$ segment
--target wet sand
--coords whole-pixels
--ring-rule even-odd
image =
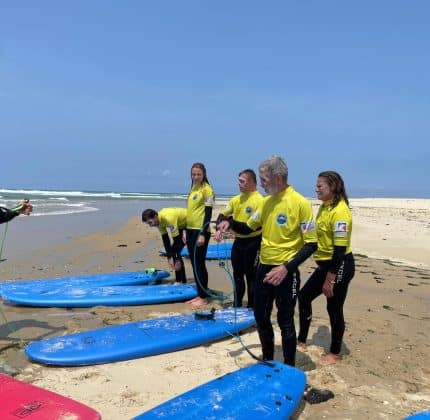
[[[354,228],[354,246],[357,268],[345,306],[346,330],[342,352],[343,360],[339,365],[323,366],[319,360],[320,354],[328,349],[330,335],[324,297],[315,301],[308,351],[297,353],[297,367],[305,371],[310,385],[333,390],[335,398],[319,405],[300,404],[294,418],[307,419],[327,418],[338,419],[396,419],[430,407],[429,337],[430,333],[430,243],[421,238],[428,238],[430,214],[429,200],[401,201],[353,200]],[[230,339],[188,350],[130,361],[88,367],[66,368],[47,367],[27,362],[21,346],[29,340],[169,314],[192,311],[185,303],[128,307],[62,308],[25,308],[0,303],[7,321],[0,324],[0,358],[5,372],[18,373],[18,378],[74,398],[99,410],[104,419],[130,418],[178,394],[222,374],[254,362],[237,341]],[[166,260],[158,255],[161,244],[158,231],[141,225],[139,217],[132,217],[113,228],[70,239],[66,243],[33,251],[24,258],[9,258],[0,264],[0,279],[47,278],[57,276],[119,271],[133,271],[152,266],[166,270]],[[210,288],[231,292],[230,281],[226,272],[215,260],[207,263],[210,275]],[[257,333],[252,329],[241,336],[250,350],[259,355],[260,349]],[[310,259],[301,268],[303,283],[312,271],[314,264]],[[281,361],[280,335],[274,320],[276,335],[276,359]],[[192,272],[187,261],[187,276],[192,283]],[[419,245],[421,253],[415,252],[415,245]]]

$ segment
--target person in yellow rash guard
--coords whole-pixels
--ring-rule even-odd
[[[262,240],[260,254],[260,261],[257,271],[254,304],[254,313],[262,349],[264,360],[273,360],[274,354],[274,334],[271,322],[271,314],[275,300],[278,310],[277,319],[281,331],[284,363],[295,366],[296,344],[296,333],[294,321],[294,313],[297,296],[300,285],[300,274],[297,267],[317,249],[317,240],[314,219],[310,202],[297,192],[288,183],[288,169],[284,160],[278,156],[273,156],[259,164],[260,183],[268,195],[254,214],[246,223],[237,222],[231,219],[220,223],[218,229],[223,232],[230,228],[234,231],[240,233],[251,233],[262,226]]]
[[[208,272],[206,266],[206,257],[208,245],[210,238],[209,221],[210,223],[215,197],[214,192],[208,180],[205,167],[203,163],[197,162],[191,166],[191,179],[192,183],[187,200],[187,217],[186,240],[197,288],[198,296],[188,302],[194,307],[199,307],[207,304]]]
[[[184,262],[181,256],[181,252],[184,246],[185,246],[183,234],[186,227],[187,213],[187,209],[183,208],[163,208],[158,212],[152,209],[147,209],[142,212],[142,222],[147,224],[151,227],[158,227],[160,232],[170,268],[175,270],[176,283],[187,283]],[[169,231],[173,240],[172,244],[168,233]]]
[[[345,328],[343,308],[347,293],[349,284],[355,273],[355,263],[351,248],[352,217],[343,179],[336,171],[326,171],[319,174],[317,180],[316,191],[318,198],[322,201],[316,219],[318,242],[318,248],[313,257],[318,266],[300,291],[298,299],[299,303],[300,330],[298,337],[298,347],[305,350],[308,333],[312,318],[312,301],[323,293],[327,299],[327,310],[329,315],[331,327],[331,343],[329,353],[322,356],[321,361],[326,364],[332,364],[340,361],[341,346]]]
[[[241,307],[246,288],[247,288],[247,308],[253,308],[254,297],[255,277],[261,242],[261,229],[247,234],[242,234],[236,233],[231,252],[231,260],[235,285],[235,307]],[[218,215],[217,224],[229,216],[233,216],[233,220],[246,223],[259,206],[263,199],[262,195],[257,190],[257,182],[255,172],[251,169],[245,169],[239,173],[238,178],[240,193],[231,199],[224,210]],[[221,241],[223,234],[218,230],[215,235],[216,241]],[[246,287],[245,286],[245,277],[246,279]]]

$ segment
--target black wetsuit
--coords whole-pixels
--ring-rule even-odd
[[[198,292],[198,296],[204,300],[208,296],[207,290],[208,284],[208,272],[206,266],[206,257],[209,240],[211,235],[208,229],[208,224],[211,219],[212,213],[212,207],[204,207],[204,215],[203,226],[206,226],[204,232],[196,229],[186,229],[187,245],[189,253]],[[204,245],[200,246],[196,246],[198,238],[200,234],[203,234],[205,238]]]
[[[247,291],[247,308],[254,308],[254,295],[256,271],[258,264],[259,256],[259,252],[261,244],[261,235],[258,236],[245,238],[236,238],[233,244],[231,254],[231,260],[236,290],[235,302],[235,306],[241,307],[243,303],[243,299],[245,292],[245,288]],[[246,279],[246,287],[245,284],[245,277]]]
[[[339,354],[341,350],[341,346],[345,328],[343,309],[344,304],[347,294],[349,284],[355,273],[355,266],[353,254],[343,255],[343,259],[336,273],[335,283],[333,289],[333,296],[327,299],[327,311],[329,315],[331,327],[331,341],[330,352],[334,354]],[[298,341],[305,343],[307,338],[312,318],[312,301],[323,293],[322,288],[326,278],[327,273],[332,265],[332,261],[317,261],[318,266],[300,291],[299,296],[300,329],[298,337]]]
[[[4,207],[0,207],[0,224],[3,223],[7,222],[18,216],[19,213],[15,211],[8,209]]]
[[[172,257],[175,264],[178,260],[181,265],[181,269],[178,271],[175,270],[175,281],[181,283],[187,283],[186,274],[185,269],[184,262],[181,256],[181,252],[185,245],[183,241],[182,242],[182,237],[184,229],[179,229],[179,235],[173,238],[173,244],[170,243],[170,239],[167,233],[162,235],[162,239],[166,252],[167,257]]]

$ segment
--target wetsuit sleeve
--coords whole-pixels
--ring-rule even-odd
[[[0,223],[4,223],[9,221],[16,217],[19,213],[16,212],[8,209],[4,207],[0,207]]]
[[[252,233],[260,229],[258,229],[252,230],[247,224],[247,223],[235,221],[231,216],[230,218],[228,218],[230,225],[230,227],[234,232],[245,235]]]
[[[210,206],[205,206],[205,211],[204,215],[203,226],[206,226],[204,230],[204,231],[208,231],[209,225],[210,219],[211,221],[212,213],[212,207]]]
[[[284,264],[284,265],[289,272],[295,271],[302,262],[303,262],[315,252],[317,248],[317,243],[315,242],[308,242],[310,243],[306,243],[294,257],[293,259],[285,263]]]
[[[171,257],[173,252],[172,247],[170,243],[170,239],[167,233],[166,233],[162,235],[162,239],[165,250],[168,257]]]
[[[341,265],[345,255],[346,250],[346,246],[336,246],[335,244],[333,254],[329,267],[329,271],[332,273],[337,273],[337,272]]]

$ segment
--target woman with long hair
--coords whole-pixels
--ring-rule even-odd
[[[211,185],[208,180],[205,167],[203,163],[197,162],[191,166],[191,188],[188,195],[187,202],[187,215],[186,242],[190,257],[198,293],[197,297],[188,302],[195,307],[206,305],[207,303],[208,272],[206,266],[206,256],[210,235],[209,223],[211,219],[215,196]]]
[[[340,361],[341,346],[345,328],[343,308],[347,293],[349,284],[355,273],[355,265],[351,247],[352,217],[343,179],[336,171],[325,171],[318,175],[316,187],[317,196],[322,202],[316,218],[316,223],[318,243],[318,250],[312,255],[317,264],[317,267],[299,293],[298,299],[299,303],[300,330],[298,337],[298,348],[306,349],[306,342],[312,317],[312,301],[323,293],[327,299],[327,310],[329,315],[331,327],[331,344],[329,352],[321,357],[321,361],[326,364],[332,364]]]

